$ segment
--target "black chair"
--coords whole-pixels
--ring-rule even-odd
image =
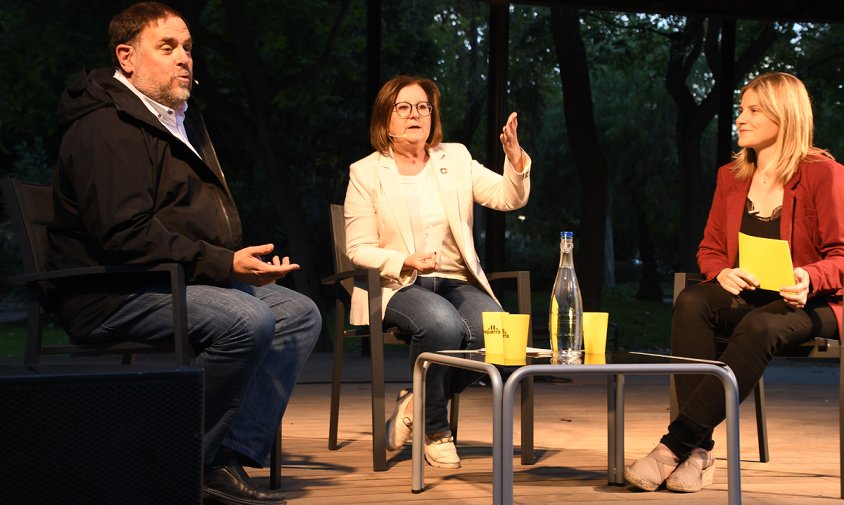
[[[840,377],[844,377],[844,363],[841,359],[841,349],[840,340],[816,338],[800,345],[784,350],[775,356],[780,357],[823,358],[838,359],[841,365],[841,372]],[[767,433],[764,379],[761,377],[754,390],[754,397],[759,453],[759,462],[768,462],[770,458]],[[674,279],[673,301],[675,301],[683,289],[692,284],[701,282],[705,279],[699,274],[694,273],[676,272]],[[679,408],[672,378],[670,385],[670,416],[673,421],[678,414]],[[844,437],[842,437],[842,445],[839,449],[840,459],[839,469],[844,471]],[[839,433],[844,435],[844,411],[839,416]],[[840,404],[844,409],[844,388],[839,386],[840,398]],[[726,346],[729,340],[725,337],[716,339],[719,345]],[[844,481],[841,482],[841,497],[844,498]],[[839,336],[843,331],[839,329]]]
[[[50,250],[47,227],[53,220],[53,199],[51,186],[26,182],[7,176],[2,179],[2,190],[15,237],[18,243],[24,273],[9,278],[12,282],[24,285],[26,290],[28,318],[24,358],[24,364],[37,365],[45,355],[121,355],[123,364],[130,365],[134,362],[134,355],[141,353],[174,353],[177,365],[189,365],[194,355],[187,336],[186,287],[183,268],[177,262],[150,266],[103,265],[48,271]],[[165,339],[160,342],[113,342],[92,344],[67,342],[58,344],[44,344],[42,332],[51,309],[42,283],[66,279],[81,282],[96,276],[116,275],[167,276],[173,300],[173,339]],[[270,487],[279,488],[280,482],[281,425],[271,454]]]
[[[25,364],[38,364],[42,356],[59,354],[86,355],[122,354],[124,364],[131,364],[135,354],[149,352],[175,352],[177,364],[188,364],[193,356],[187,337],[184,273],[182,267],[175,263],[148,267],[120,265],[107,265],[58,270],[48,270],[50,250],[47,227],[53,220],[52,187],[22,181],[6,176],[1,184],[9,216],[18,245],[24,272],[9,279],[15,283],[24,284],[27,296],[28,319],[26,345],[24,360]],[[156,343],[138,342],[114,342],[98,344],[85,344],[67,343],[47,345],[43,343],[43,328],[50,310],[43,286],[44,282],[68,279],[83,283],[87,277],[114,275],[112,274],[164,275],[168,277],[173,298],[174,339]]]
[[[342,375],[342,357],[345,338],[350,337],[368,339],[371,366],[373,470],[386,471],[386,451],[384,365],[384,344],[406,344],[406,339],[394,328],[382,328],[380,274],[377,269],[355,269],[346,255],[344,209],[342,205],[331,204],[330,215],[335,274],[323,279],[322,284],[335,286],[334,358],[329,426],[329,450],[338,450],[337,436],[339,417],[340,390]],[[525,380],[522,384],[522,461],[526,464],[533,464],[533,380]],[[363,279],[367,288],[370,319],[369,326],[346,328],[346,315],[350,302],[355,279]],[[488,273],[489,281],[511,280],[515,282],[517,294],[517,312],[530,314],[530,286],[529,273],[524,271]],[[459,398],[456,394],[451,400],[450,417],[450,429],[457,440]],[[532,345],[532,334],[529,329],[529,346]]]

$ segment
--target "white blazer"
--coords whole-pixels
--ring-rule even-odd
[[[402,275],[401,271],[406,257],[415,251],[410,215],[402,195],[397,165],[392,157],[375,152],[351,165],[344,209],[347,254],[352,264],[359,268],[376,268],[381,272],[382,315],[390,299],[398,290],[415,282],[418,273]],[[445,208],[448,224],[468,271],[469,280],[495,298],[478,258],[473,239],[473,204],[477,203],[492,209],[506,211],[523,207],[528,201],[530,185],[529,176],[531,160],[523,151],[524,169],[520,175],[505,157],[504,175],[497,174],[473,160],[465,145],[445,142],[430,150],[430,163],[427,169],[432,170]],[[350,322],[356,325],[368,324],[367,296],[363,285],[356,284],[352,296]]]

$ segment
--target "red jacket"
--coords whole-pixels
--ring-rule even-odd
[[[810,297],[821,295],[829,297],[840,328],[842,316],[842,274],[844,270],[844,166],[821,155],[800,164],[795,174],[784,186],[780,231],[780,238],[789,241],[793,265],[807,271],[810,277]],[[731,163],[719,168],[715,194],[697,257],[701,273],[708,279],[713,279],[725,268],[736,268],[738,257],[738,236],[751,179],[740,181],[735,178]]]

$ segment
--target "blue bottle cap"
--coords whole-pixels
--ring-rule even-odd
[[[573,238],[573,232],[569,231],[562,231],[560,234],[561,238]]]

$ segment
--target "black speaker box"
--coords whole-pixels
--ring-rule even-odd
[[[99,368],[82,370],[74,366],[53,365],[41,367],[0,367],[0,502],[11,504],[159,505],[166,504],[200,504],[203,448],[203,369],[190,367],[165,369],[132,366]]]

